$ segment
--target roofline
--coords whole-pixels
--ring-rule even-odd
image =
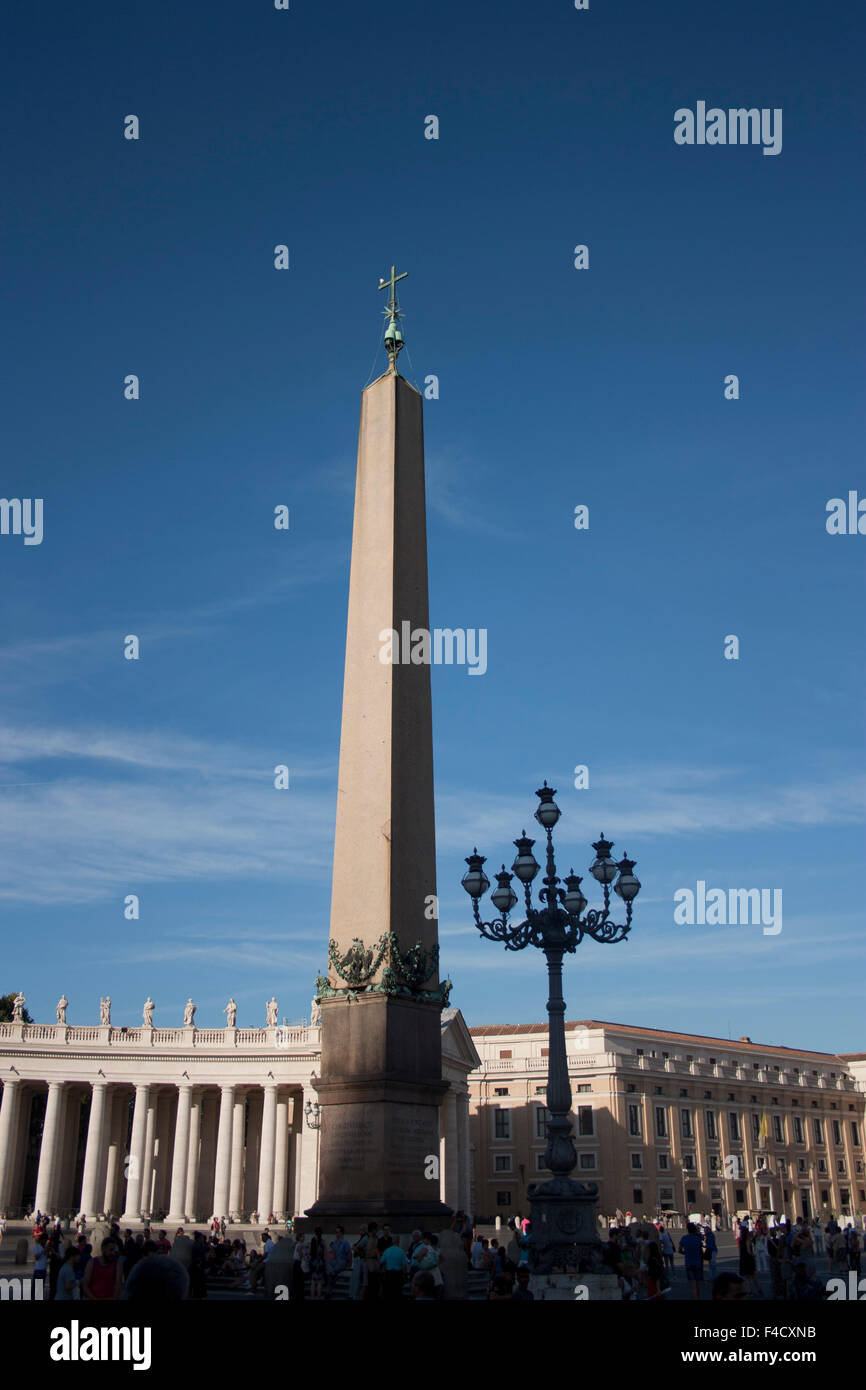
[[[764,1043],[706,1035],[695,1035],[609,1021],[589,1019],[565,1022],[565,1030],[600,1028],[673,1041],[713,1044],[735,1049],[813,1057],[826,1060],[855,1060],[866,1058],[866,1054],[839,1054],[789,1047],[785,1045]],[[500,1024],[473,1026],[468,1029],[471,1035],[493,1034],[500,1036],[534,1033],[548,1033],[547,1023],[513,1024]]]

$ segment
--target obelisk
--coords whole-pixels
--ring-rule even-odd
[[[447,1084],[442,1082],[440,1016],[450,985],[439,983],[429,638],[426,660],[414,663],[408,635],[429,630],[422,398],[396,370],[402,335],[392,266],[387,324],[385,338],[390,368],[362,393],[352,548],[332,890],[328,976],[317,979],[322,1028],[321,1075],[317,1082],[321,1131],[318,1199],[307,1215],[317,1223],[355,1227],[372,1218],[397,1231],[442,1224],[449,1211],[438,1198],[439,1105]]]

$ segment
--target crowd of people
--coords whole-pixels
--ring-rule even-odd
[[[528,1260],[529,1222],[516,1226],[508,1245],[482,1236],[463,1212],[456,1213],[448,1228],[437,1234],[416,1228],[405,1248],[387,1226],[371,1221],[352,1244],[341,1227],[330,1242],[326,1242],[320,1227],[298,1239],[293,1256],[300,1271],[292,1295],[300,1297],[309,1275],[309,1296],[315,1300],[334,1296],[340,1276],[348,1271],[348,1297],[353,1300],[371,1301],[400,1299],[406,1295],[421,1299],[466,1298],[468,1272],[474,1271],[479,1295],[494,1299],[532,1300]]]
[[[341,1227],[329,1241],[318,1226],[311,1234],[284,1234],[264,1228],[260,1249],[249,1249],[243,1237],[227,1238],[225,1221],[214,1220],[210,1232],[196,1231],[189,1235],[180,1226],[171,1241],[166,1231],[147,1228],[136,1235],[113,1222],[95,1250],[83,1217],[72,1234],[57,1217],[52,1222],[37,1212],[33,1226],[34,1256],[33,1279],[42,1285],[41,1297],[58,1301],[118,1299],[154,1300],[207,1297],[208,1288],[252,1294],[262,1286],[273,1297],[275,1285],[291,1300],[334,1298],[340,1282],[340,1296],[366,1301],[393,1300],[407,1296],[419,1300],[465,1297],[468,1272],[474,1270],[481,1288],[492,1299],[532,1300],[528,1262],[529,1222],[518,1223],[507,1246],[481,1236],[463,1213],[457,1213],[447,1229],[438,1234],[416,1230],[405,1248],[387,1225],[370,1222],[352,1244]]]
[[[803,1217],[796,1221],[759,1214],[754,1220],[747,1217],[733,1221],[739,1270],[718,1272],[718,1242],[712,1224],[689,1221],[675,1248],[673,1237],[661,1218],[653,1222],[611,1223],[603,1257],[605,1266],[618,1276],[622,1298],[661,1301],[671,1296],[676,1252],[682,1255],[691,1298],[699,1301],[706,1275],[712,1283],[713,1300],[754,1297],[759,1299],[816,1301],[827,1297],[825,1282],[818,1276],[817,1257],[827,1258],[831,1276],[861,1271],[862,1238],[851,1222],[843,1230],[833,1216],[826,1224]],[[760,1275],[770,1276],[763,1285]]]
[[[37,1212],[32,1232],[34,1247],[33,1280],[43,1286],[37,1297],[58,1301],[128,1299],[142,1301],[204,1297],[209,1279],[222,1278],[231,1286],[239,1286],[241,1271],[246,1278],[246,1253],[242,1241],[228,1241],[218,1232],[209,1238],[200,1230],[189,1237],[181,1226],[170,1241],[166,1231],[148,1228],[134,1236],[128,1228],[123,1234],[115,1221],[111,1223],[107,1234],[98,1243],[98,1250],[88,1236],[86,1218],[80,1220],[73,1236],[58,1217],[50,1221]]]
[[[147,1229],[135,1235],[113,1221],[95,1251],[83,1217],[74,1234],[37,1213],[33,1227],[34,1253],[33,1279],[42,1284],[42,1298],[61,1300],[205,1298],[209,1288],[239,1294],[256,1292],[262,1284],[269,1297],[390,1301],[408,1296],[418,1300],[465,1299],[471,1272],[474,1297],[531,1301],[531,1222],[514,1218],[502,1239],[484,1236],[461,1211],[440,1234],[416,1229],[405,1247],[387,1225],[370,1222],[352,1243],[340,1226],[329,1241],[320,1227],[302,1234],[263,1231],[260,1249],[249,1249],[243,1237],[228,1238],[225,1221],[214,1220],[210,1232],[177,1230],[170,1241],[166,1230]],[[843,1230],[834,1218],[826,1222],[758,1216],[734,1221],[739,1269],[718,1273],[718,1244],[712,1224],[690,1221],[677,1242],[663,1220],[611,1221],[602,1255],[603,1268],[617,1277],[622,1299],[661,1302],[671,1296],[676,1253],[681,1254],[691,1298],[700,1300],[706,1275],[712,1283],[712,1299],[767,1298],[782,1300],[817,1300],[826,1297],[825,1282],[818,1276],[817,1258],[827,1259],[831,1275],[861,1274],[862,1238],[851,1222]]]

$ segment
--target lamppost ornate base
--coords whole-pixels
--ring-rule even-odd
[[[567,1177],[556,1177],[546,1183],[530,1185],[527,1193],[531,1208],[532,1238],[530,1249],[530,1260],[534,1273],[546,1274],[558,1269],[572,1269],[590,1273],[601,1265],[602,1245],[597,1233],[598,1188],[596,1184],[584,1184]]]

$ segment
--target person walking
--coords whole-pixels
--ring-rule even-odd
[[[754,1237],[751,1231],[744,1224],[741,1228],[739,1248],[739,1274],[751,1288],[757,1298],[762,1297],[762,1292],[757,1279]]]
[[[703,1251],[701,1238],[694,1224],[689,1221],[686,1232],[679,1241],[679,1251],[684,1255],[685,1271],[690,1287],[692,1300],[700,1300],[700,1284],[703,1279]]]
[[[335,1238],[331,1241],[326,1259],[327,1294],[329,1298],[333,1298],[336,1283],[342,1272],[350,1267],[352,1262],[352,1252],[351,1247],[346,1239],[343,1227],[337,1225]]]
[[[80,1286],[75,1274],[75,1260],[77,1256],[77,1251],[74,1245],[70,1244],[63,1253],[60,1268],[58,1272],[56,1290],[53,1296],[54,1301],[65,1301],[80,1300]]]
[[[405,1251],[388,1236],[388,1243],[381,1253],[380,1260],[383,1277],[383,1297],[390,1301],[400,1299],[408,1268],[408,1259]]]
[[[704,1255],[709,1267],[709,1272],[711,1279],[715,1280],[717,1273],[717,1263],[718,1247],[715,1233],[708,1225],[704,1230]]]
[[[660,1245],[663,1258],[668,1271],[673,1271],[675,1262],[675,1252],[673,1242],[669,1232],[666,1228],[662,1228],[660,1236]]]

